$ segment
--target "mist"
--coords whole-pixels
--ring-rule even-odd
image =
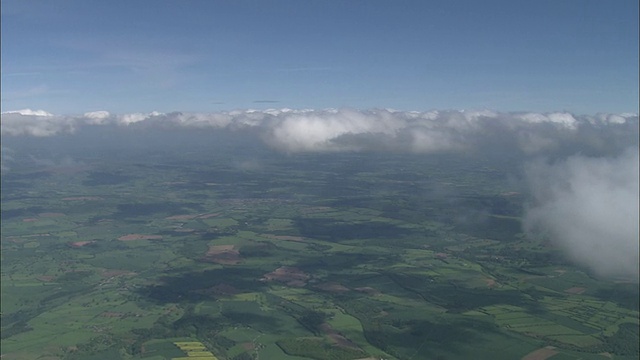
[[[638,282],[638,245],[639,233],[638,226],[639,206],[638,147],[631,147],[617,157],[588,157],[577,155],[551,165],[541,162],[530,164],[527,168],[527,177],[530,185],[533,204],[527,209],[525,217],[525,226],[528,231],[546,232],[553,243],[563,248],[570,257],[577,262],[588,267],[600,276],[628,278]]]

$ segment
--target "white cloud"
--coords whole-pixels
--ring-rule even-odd
[[[92,119],[104,119],[109,117],[110,115],[111,114],[107,111],[96,111],[92,112],[88,112],[84,114],[84,117]]]
[[[268,141],[277,147],[289,151],[327,151],[354,150],[353,146],[335,141],[344,135],[373,134],[382,134],[393,137],[397,131],[407,125],[386,111],[367,114],[351,110],[344,110],[340,111],[330,110],[323,112],[292,114],[288,112],[270,124]]]
[[[580,121],[575,118],[573,114],[567,113],[561,113],[557,112],[555,113],[550,113],[546,114],[538,113],[527,113],[516,115],[516,118],[520,119],[527,122],[536,124],[546,123],[550,123],[558,125],[565,128],[574,128],[578,125]]]
[[[593,116],[578,116],[567,113],[500,113],[486,110],[478,111],[452,111],[408,112],[382,109],[362,111],[339,109],[311,110],[286,109],[251,110],[211,113],[136,113],[115,115],[105,111],[88,112],[81,116],[55,116],[45,111],[21,110],[2,114],[2,135],[12,135],[50,136],[88,126],[113,125],[173,128],[179,127],[217,130],[222,129],[241,131],[250,130],[259,133],[267,144],[286,152],[313,151],[362,151],[391,149],[395,151],[418,152],[434,152],[497,148],[508,151],[516,151],[531,155],[572,148],[593,149],[597,152],[603,152],[609,148],[620,150],[630,145],[637,145],[638,114],[600,114]]]
[[[552,113],[548,115],[548,117],[549,121],[556,124],[559,124],[565,127],[570,128],[575,128],[577,123],[577,121],[573,115],[568,113]]]
[[[554,165],[548,165],[539,163],[529,166],[528,173],[535,204],[527,211],[525,222],[528,229],[547,231],[552,241],[563,248],[576,261],[588,266],[601,275],[612,276],[624,276],[638,280],[638,244],[639,238],[638,225],[639,207],[638,147],[629,149],[617,158],[592,158],[576,156]]]
[[[76,127],[76,119],[68,117],[55,116],[42,110],[32,111],[27,109],[13,112],[8,112],[2,113],[0,124],[0,133],[3,135],[17,136],[24,135],[40,137],[52,136],[61,133],[71,133],[75,131]]]
[[[87,124],[94,125],[99,125],[104,124],[108,122],[111,116],[111,114],[107,111],[96,111],[92,112],[88,112],[83,115],[86,120]]]
[[[4,112],[1,114],[17,114],[27,116],[36,116],[49,117],[54,115],[50,113],[43,110],[42,110],[21,109],[23,110],[20,110]]]
[[[222,113],[204,114],[199,113],[191,114],[175,113],[177,114],[167,114],[167,120],[171,123],[176,123],[182,126],[188,127],[209,128],[223,128],[229,126],[233,119],[230,115]]]
[[[136,113],[126,114],[117,117],[117,123],[123,125],[127,125],[136,123],[151,119],[160,116],[164,114],[158,112],[154,112],[148,113]]]

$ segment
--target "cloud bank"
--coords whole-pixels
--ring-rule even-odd
[[[578,149],[594,154],[619,152],[630,145],[637,145],[638,114],[600,114],[593,116],[579,116],[568,113],[501,113],[490,111],[444,111],[414,112],[387,110],[356,111],[347,109],[305,110],[280,109],[235,111],[212,113],[137,113],[117,115],[104,111],[89,112],[79,116],[64,116],[54,115],[42,110],[35,111],[27,109],[2,114],[1,133],[6,136],[31,136],[42,137],[75,132],[87,126],[115,126],[137,128],[155,128],[247,131],[259,135],[264,142],[274,148],[286,152],[375,151],[390,151],[424,153],[451,151],[475,151],[479,149],[490,149],[521,152],[525,154],[570,153]]]
[[[638,223],[639,213],[639,166],[638,147],[629,149],[616,158],[590,158],[582,156],[574,156],[554,165],[539,163],[529,166],[528,171],[535,204],[528,210],[525,219],[526,227],[530,230],[537,228],[548,232],[552,241],[564,248],[571,257],[578,262],[589,266],[599,274],[605,276],[619,276],[638,280],[639,255],[638,251],[639,237]]]

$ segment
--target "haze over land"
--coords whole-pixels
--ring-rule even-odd
[[[128,133],[150,147],[162,145],[144,133],[164,134],[170,140],[172,132],[197,131],[212,134],[230,132],[242,137],[259,141],[279,152],[286,154],[324,152],[343,152],[432,154],[455,153],[491,158],[517,157],[521,167],[513,169],[512,176],[528,186],[531,196],[524,220],[526,230],[548,235],[551,241],[563,248],[572,259],[588,266],[600,275],[638,279],[638,114],[617,114],[575,115],[567,112],[545,113],[503,113],[491,111],[437,111],[423,112],[382,109],[370,110],[335,109],[313,110],[271,109],[205,113],[158,113],[112,114],[106,111],[90,112],[80,116],[54,115],[44,110],[27,110],[2,113],[1,135],[12,138],[65,136],[66,141],[79,140],[92,129],[103,128],[108,135],[102,139],[92,138],[98,148],[100,142],[117,142],[117,134]],[[3,172],[10,171],[15,151],[5,146],[2,159]],[[261,167],[256,161],[244,161],[242,166],[253,169]],[[57,161],[74,162],[70,158]]]

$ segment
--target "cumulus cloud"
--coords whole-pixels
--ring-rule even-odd
[[[361,111],[345,109],[305,110],[282,109],[246,110],[212,113],[153,112],[115,115],[105,111],[88,112],[81,116],[56,116],[41,110],[36,111],[28,110],[2,113],[2,134],[13,136],[49,136],[72,132],[87,126],[114,126],[138,128],[173,128],[246,131],[257,133],[268,145],[285,152],[354,151],[392,151],[426,153],[449,151],[475,151],[479,149],[494,149],[533,155],[554,152],[572,153],[578,149],[592,153],[618,153],[628,145],[637,145],[638,114],[598,114],[594,116],[579,116],[568,113],[502,113],[491,111],[447,111],[411,112],[386,109]]]
[[[526,228],[530,231],[542,231],[547,232],[551,240],[563,248],[576,261],[591,268],[597,273],[604,276],[621,276],[638,280],[638,271],[639,257],[638,253],[639,235],[638,225],[639,207],[639,160],[637,147],[632,147],[617,157],[597,157],[573,156],[561,162],[551,165],[540,163],[533,164],[528,167],[528,172],[534,203],[525,216]]]
[[[348,110],[339,111],[329,110],[330,111],[294,113],[284,116],[277,116],[271,122],[268,127],[266,139],[270,144],[287,151],[327,151],[354,150],[354,146],[336,141],[342,136],[360,134],[380,134],[392,136],[403,127],[403,123],[386,112],[368,114],[356,111]]]
[[[87,124],[94,125],[99,125],[107,123],[111,117],[111,114],[107,111],[96,111],[92,112],[88,112],[84,114],[84,118],[86,119]]]
[[[77,120],[71,117],[55,116],[42,110],[32,111],[27,109],[13,112],[2,113],[0,129],[2,135],[9,135],[13,136],[24,135],[40,137],[52,136],[62,133],[71,133],[75,132]]]

